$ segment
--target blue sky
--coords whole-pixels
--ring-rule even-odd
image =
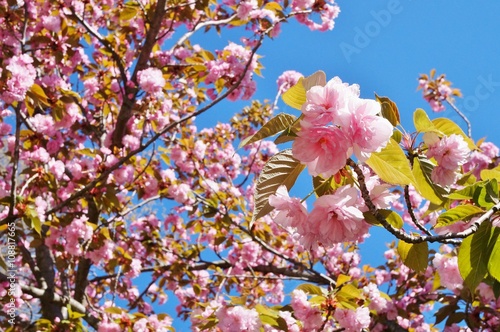
[[[310,31],[293,20],[282,26],[282,34],[275,40],[266,40],[259,52],[264,69],[262,78],[257,79],[258,87],[254,98],[274,100],[277,88],[276,79],[286,70],[296,70],[307,76],[318,70],[326,71],[328,79],[338,75],[344,82],[360,84],[362,98],[373,98],[374,91],[380,96],[388,96],[398,104],[403,125],[407,131],[413,131],[412,114],[416,108],[423,108],[433,117],[449,117],[467,130],[464,124],[449,106],[443,113],[434,114],[416,89],[418,76],[435,68],[438,74],[445,73],[454,86],[461,89],[465,98],[457,99],[457,105],[472,123],[473,140],[483,137],[500,145],[499,117],[497,107],[500,103],[500,36],[500,1],[454,1],[436,0],[432,1],[392,0],[377,1],[369,0],[339,0],[341,11],[334,30],[324,33]],[[381,264],[385,247],[382,243],[393,240],[384,230],[372,228],[372,236],[367,242],[362,253],[364,263]],[[245,104],[227,102],[199,117],[197,122],[199,127],[210,126],[218,121],[225,122]],[[208,49],[223,48],[230,41],[238,42],[238,31],[226,31],[220,36],[196,34],[192,41]],[[279,112],[298,113],[281,102]]]

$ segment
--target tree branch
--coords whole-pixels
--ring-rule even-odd
[[[459,244],[461,239],[465,238],[475,233],[484,221],[490,218],[492,215],[500,210],[500,203],[498,203],[491,208],[474,222],[467,230],[456,233],[450,233],[442,235],[431,235],[415,236],[405,233],[404,230],[395,228],[382,216],[378,212],[378,210],[370,199],[369,193],[365,183],[365,179],[361,169],[359,167],[353,160],[349,159],[347,164],[352,167],[358,176],[359,183],[362,197],[364,199],[365,203],[369,210],[382,225],[382,226],[399,239],[409,243],[435,242],[446,243]]]
[[[133,73],[131,79],[135,86],[124,85],[125,93],[122,106],[119,112],[113,134],[112,141],[113,146],[122,147],[122,139],[125,134],[127,124],[133,114],[132,110],[134,105],[137,94],[139,90],[136,86],[137,82],[137,75],[139,71],[145,69],[150,58],[152,50],[157,40],[156,38],[161,28],[161,24],[166,11],[166,0],[158,0],[152,21],[141,51],[137,60],[137,63]]]

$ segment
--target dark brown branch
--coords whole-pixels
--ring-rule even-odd
[[[17,185],[17,174],[19,161],[20,151],[20,141],[21,119],[21,112],[19,106],[15,108],[16,116],[16,127],[14,147],[13,157],[12,164],[12,168],[11,187],[9,201],[9,210],[7,218],[9,221],[14,219],[14,212],[17,201],[16,197]]]
[[[259,272],[265,274],[271,273],[276,275],[280,275],[309,281],[324,285],[331,285],[333,281],[325,278],[320,274],[314,273],[315,271],[305,270],[300,268],[282,267],[278,267],[271,264],[267,265],[259,265],[245,268],[246,271],[251,272]],[[218,261],[210,262],[200,262],[186,265],[189,271],[196,271],[205,270],[212,268],[228,269],[233,266],[229,262],[222,260]],[[168,271],[175,267],[171,265],[165,265],[154,267],[141,269],[141,273],[164,271]],[[110,274],[108,275],[95,277],[88,282],[92,283],[99,282],[103,280],[116,278],[119,274]]]
[[[413,222],[417,227],[420,230],[424,233],[428,235],[432,235],[430,231],[424,227],[416,217],[414,213],[412,204],[411,203],[409,191],[409,187],[407,184],[404,188],[404,196],[408,212]]]
[[[88,285],[88,275],[90,271],[92,264],[91,260],[87,258],[81,257],[79,262],[75,280],[75,290],[74,297],[76,301],[83,303],[85,297],[84,297],[87,285]],[[88,218],[90,223],[97,225],[99,221],[99,217],[100,213],[92,196],[87,198],[88,212]]]
[[[52,321],[56,318],[63,319],[62,310],[61,311],[62,306],[54,300],[56,295],[55,288],[55,276],[54,265],[49,248],[45,244],[41,244],[35,248],[37,268],[38,267],[40,271],[41,290],[42,294],[39,297],[41,301],[42,317]]]
[[[157,40],[156,38],[161,28],[161,24],[166,11],[166,0],[159,0],[157,3],[153,18],[150,27],[138,58],[136,66],[132,75],[131,80],[136,85],[138,72],[146,68],[151,55],[152,50]],[[122,147],[122,139],[125,134],[127,124],[133,114],[132,110],[134,105],[137,94],[139,90],[136,86],[133,86],[125,85],[125,94],[123,97],[123,103],[118,115],[112,139],[113,146]]]

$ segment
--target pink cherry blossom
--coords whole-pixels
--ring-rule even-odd
[[[300,241],[306,247],[317,247],[318,243],[328,247],[336,243],[348,241],[357,241],[368,232],[369,224],[364,220],[363,213],[360,211],[358,203],[358,192],[355,187],[345,186],[338,189],[334,194],[321,196],[314,203],[314,207],[308,218],[308,226]]]
[[[5,68],[11,73],[11,77],[7,80],[6,84],[7,90],[2,93],[2,99],[7,103],[11,103],[15,101],[23,101],[26,93],[35,82],[36,74],[36,70],[32,64],[33,60],[30,55],[26,54],[13,56],[9,61],[9,63]]]
[[[351,105],[349,105],[349,111],[345,114],[340,114],[339,119],[343,124],[342,129],[351,142],[353,152],[358,160],[363,161],[367,159],[372,152],[378,152],[388,144],[393,132],[393,125],[386,119],[376,115],[381,112],[381,104],[374,100],[361,99],[351,100]]]
[[[295,289],[291,295],[291,305],[294,310],[294,314],[298,320],[302,322],[303,326],[303,331],[311,332],[316,330],[323,325],[323,318],[320,311],[318,307],[313,307],[307,299],[307,295],[304,291]]]
[[[463,288],[463,280],[460,274],[458,267],[458,260],[457,256],[453,256],[443,255],[437,252],[432,262],[434,266],[437,270],[440,276],[441,285],[452,291],[458,291]]]
[[[457,181],[459,175],[458,174],[455,170],[451,170],[443,166],[439,165],[432,170],[431,175],[431,179],[436,183],[442,186],[449,186],[453,184]]]
[[[222,308],[217,311],[216,315],[219,320],[218,326],[222,332],[260,332],[261,323],[259,317],[259,315],[255,309],[247,309],[240,306],[235,306],[237,307]]]
[[[309,174],[316,176],[320,175],[327,178],[335,174],[345,166],[348,156],[349,143],[348,139],[340,128],[332,126],[321,127],[317,126],[312,126],[305,124],[294,141],[292,148],[292,152],[295,158],[307,165]]]
[[[258,4],[256,0],[243,0],[238,7],[237,15],[239,19],[243,20],[247,19],[251,11],[257,8]]]
[[[275,208],[278,212],[274,218],[274,221],[284,227],[288,227],[297,228],[303,230],[304,227],[306,227],[307,211],[305,202],[301,202],[299,198],[290,198],[287,190],[285,186],[280,186],[276,192],[276,194],[269,197],[269,204]]]
[[[368,308],[364,307],[359,307],[354,310],[337,308],[334,314],[334,318],[338,321],[340,326],[347,332],[359,332],[369,327],[371,319],[370,318],[370,312]]]
[[[113,322],[101,322],[99,326],[98,332],[121,332],[122,330],[122,329],[117,323]]]
[[[282,73],[278,78],[276,83],[277,83],[279,93],[283,93],[296,84],[303,75],[300,73],[296,71],[292,70],[289,70]]]
[[[451,170],[455,170],[466,162],[471,151],[464,139],[461,135],[452,134],[449,136],[444,136],[440,139],[435,133],[426,133],[424,136],[424,141],[428,147],[427,153],[427,157],[435,159],[441,167]]]
[[[52,116],[48,115],[37,114],[30,120],[32,125],[37,132],[48,136],[53,136],[56,132],[54,120],[53,120]]]
[[[137,74],[139,87],[148,93],[155,95],[161,92],[166,83],[161,70],[157,68],[148,68],[141,71]]]
[[[54,175],[57,180],[61,180],[63,177],[65,170],[65,164],[60,160],[54,160],[52,157],[52,161],[51,159],[48,164],[50,172]]]
[[[334,77],[324,86],[312,86],[306,93],[306,101],[302,107],[302,113],[305,115],[304,120],[315,125],[325,125],[332,121],[336,124],[337,119],[336,118],[340,113],[345,111],[351,99],[357,99],[359,96],[359,86],[355,85],[350,86],[346,83],[343,83],[340,78]]]

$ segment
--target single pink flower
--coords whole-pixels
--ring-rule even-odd
[[[140,88],[145,91],[152,94],[156,94],[161,93],[162,89],[166,83],[161,70],[157,68],[147,68],[147,69],[140,71],[137,76],[138,78],[138,83]]]
[[[307,228],[300,241],[305,247],[312,248],[316,248],[318,244],[328,247],[336,243],[348,241],[357,241],[367,233],[370,225],[366,222],[358,204],[358,192],[356,188],[345,186],[338,189],[334,194],[321,196],[315,201],[313,210],[309,213]]]
[[[440,140],[436,133],[426,133],[424,136],[424,141],[428,147],[427,154],[427,158],[434,158],[440,166],[449,170],[455,170],[460,166],[466,163],[471,152],[467,144],[461,135],[452,134],[449,136],[444,136]]]
[[[458,267],[458,261],[457,256],[453,256],[443,255],[439,253],[436,253],[432,263],[439,273],[441,284],[448,289],[452,291],[459,290],[463,288],[463,279],[460,274]]]
[[[349,105],[349,112],[345,114],[339,114],[339,121],[341,121],[342,129],[351,142],[353,152],[358,160],[363,161],[367,159],[372,152],[378,152],[388,144],[393,132],[393,126],[388,120],[378,115],[381,111],[380,103],[374,100],[364,99],[359,99],[355,100],[351,100],[351,105]]]
[[[275,195],[271,195],[269,198],[269,204],[275,208],[278,212],[274,218],[274,221],[284,227],[290,227],[300,229],[302,230],[306,226],[307,215],[306,204],[301,202],[299,198],[290,198],[286,187],[283,185],[278,188]]]
[[[440,165],[438,165],[432,170],[431,177],[432,181],[442,186],[449,186],[455,183],[458,178],[458,174],[455,170],[451,170],[447,168]]]
[[[325,86],[314,86],[307,91],[306,96],[306,101],[302,107],[302,112],[304,115],[304,121],[317,125],[325,125],[332,121],[336,124],[336,118],[340,112],[343,112],[346,108],[351,100],[359,97],[359,88],[356,84],[350,86],[346,83],[342,83],[341,78],[335,77],[328,82]]]
[[[323,127],[315,126],[311,126],[303,122],[303,127],[294,142],[292,148],[292,152],[295,158],[307,165],[309,173],[314,176],[320,175],[327,178],[335,174],[345,166],[348,156],[349,142],[340,128],[332,126]]]

